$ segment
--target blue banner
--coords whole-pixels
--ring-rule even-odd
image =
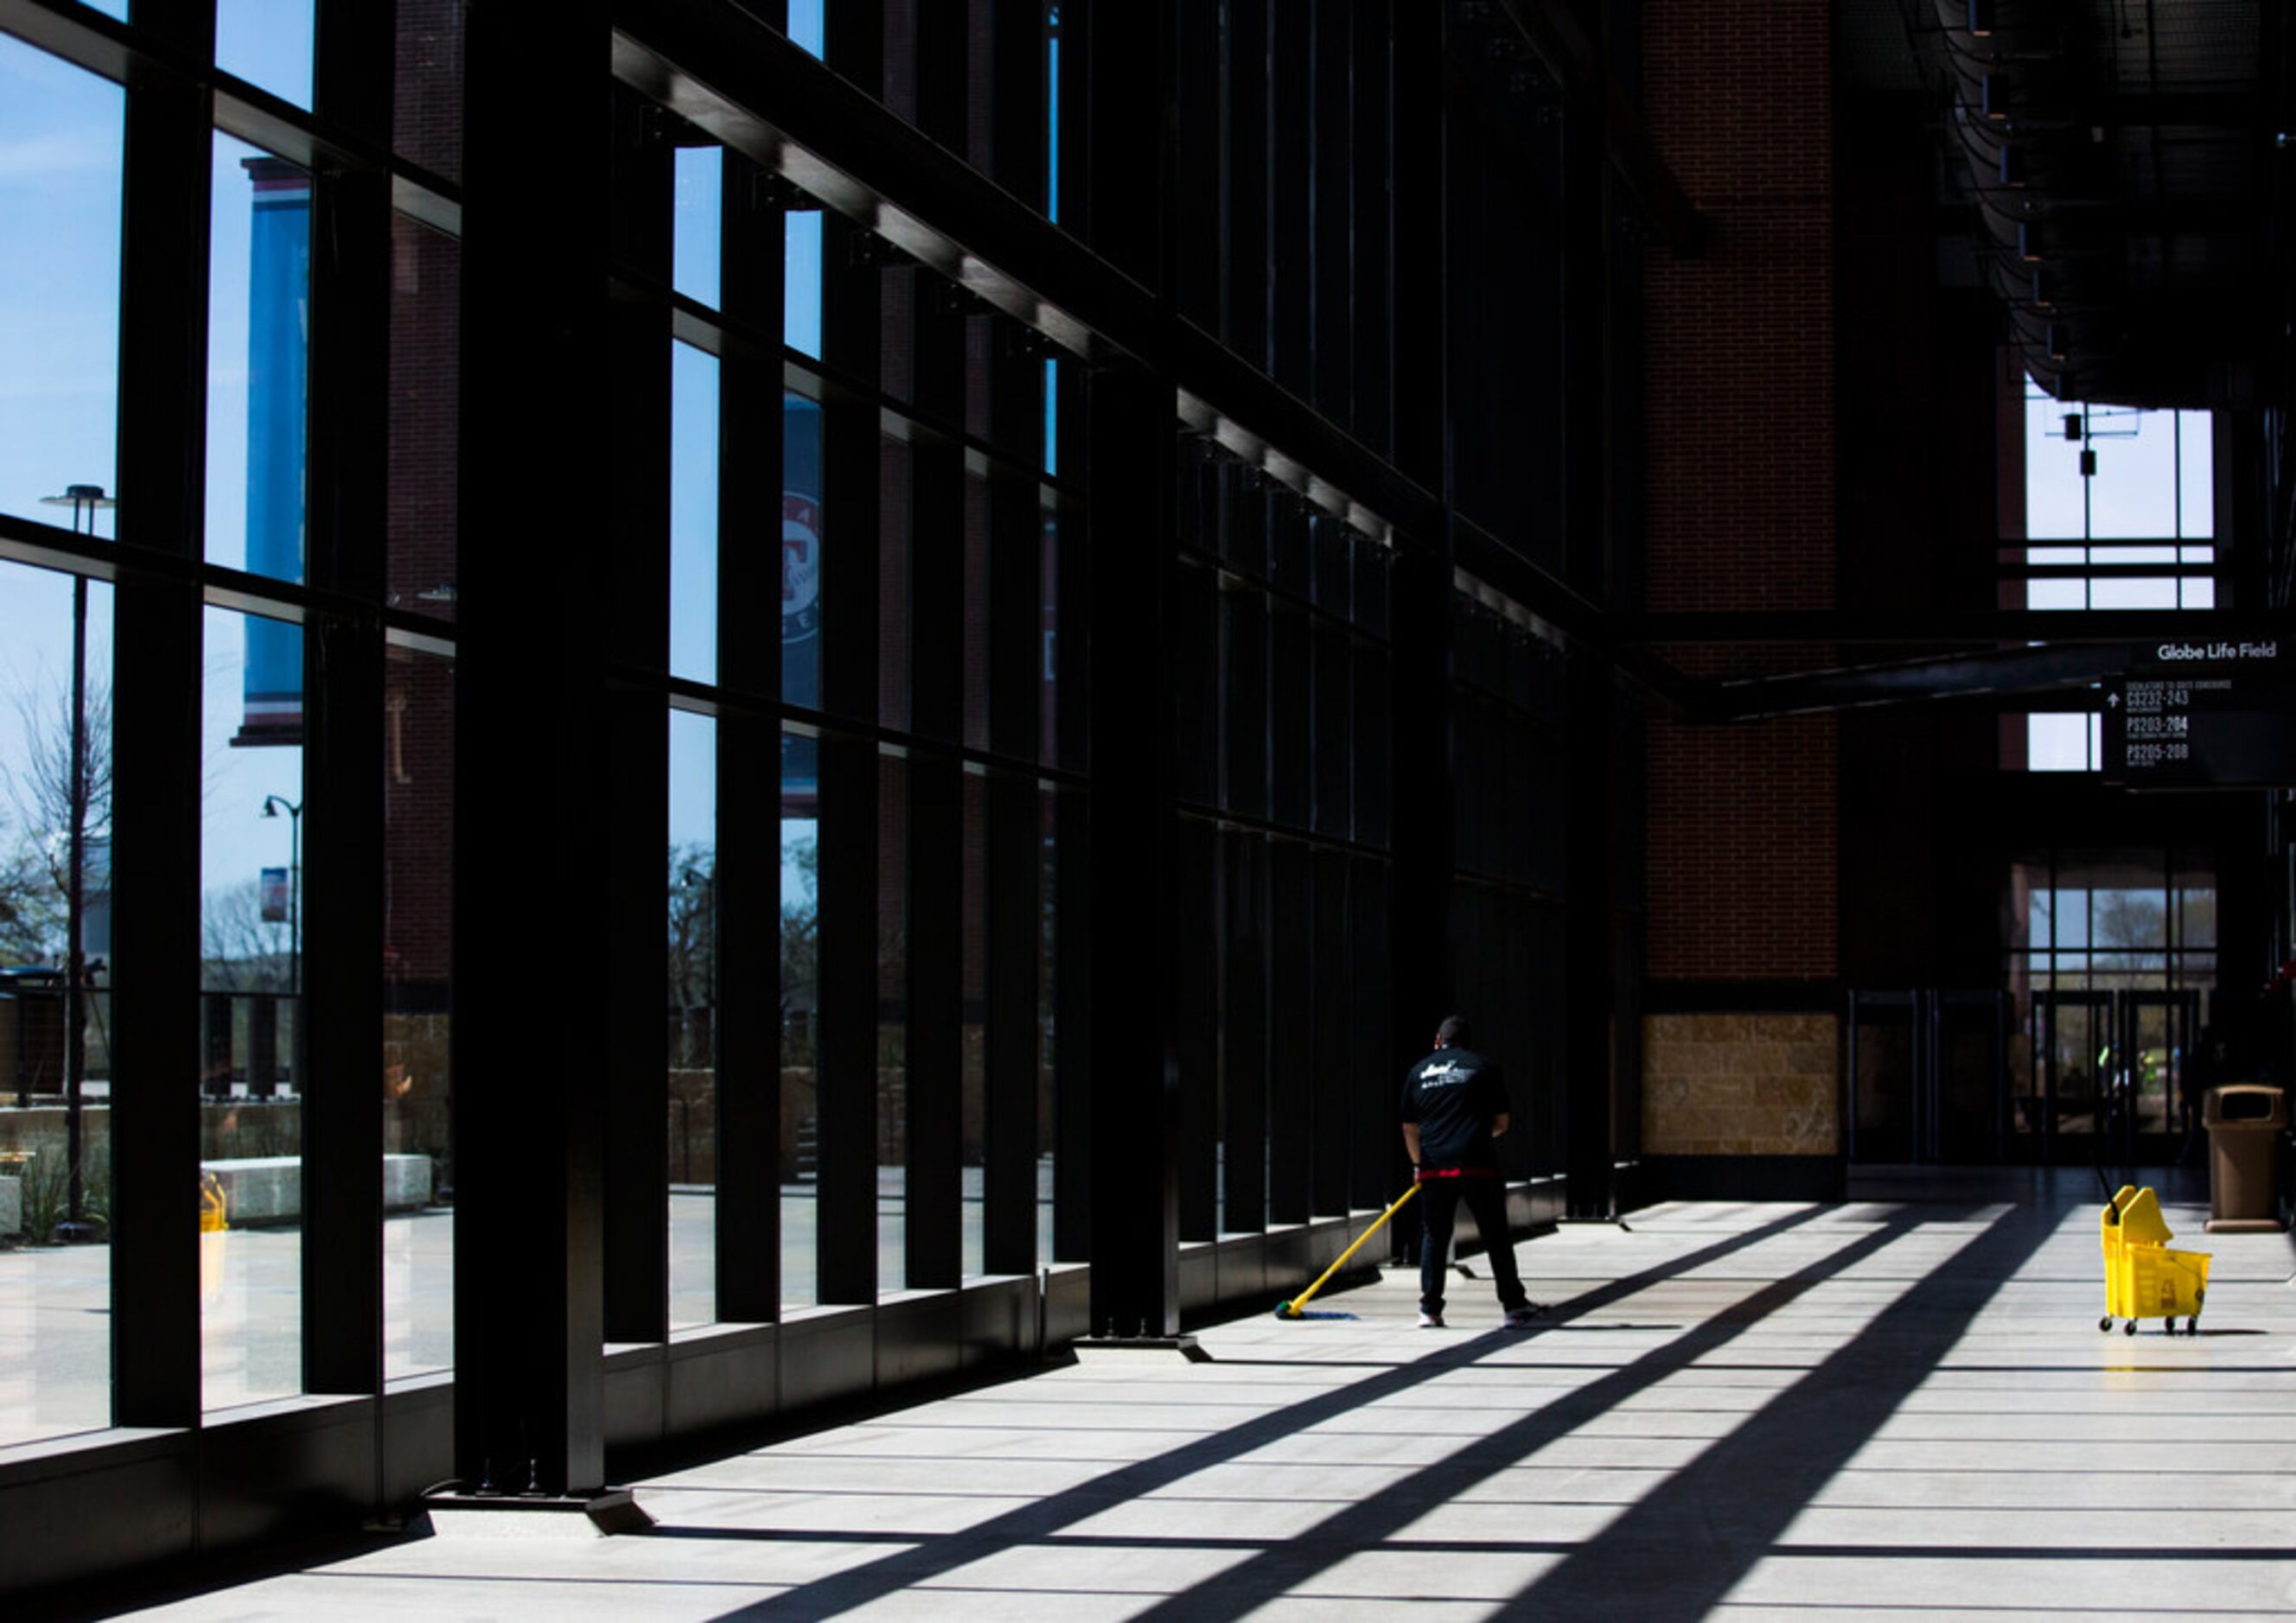
[[[243,160],[253,191],[249,305],[247,563],[250,572],[297,583],[304,579],[311,182],[309,174],[279,159],[258,158]],[[244,715],[234,745],[291,745],[302,742],[302,635],[296,625],[250,616],[245,619]]]

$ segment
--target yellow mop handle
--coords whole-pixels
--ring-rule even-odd
[[[1331,1266],[1304,1293],[1284,1305],[1284,1316],[1300,1317],[1305,1305],[1389,1219],[1418,1193],[1419,1184],[1415,1180]]]

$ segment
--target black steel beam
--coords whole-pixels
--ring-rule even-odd
[[[603,904],[594,876],[604,840],[595,744],[605,693],[601,668],[620,599],[600,586],[619,575],[619,555],[591,478],[508,479],[543,443],[561,471],[609,468],[603,239],[611,144],[606,8],[578,2],[543,15],[473,8],[466,21],[464,165],[471,209],[463,243],[458,609],[455,784],[461,807],[535,810],[514,839],[490,816],[458,816],[454,830],[454,961],[460,976],[483,978],[487,995],[456,999],[452,1037],[459,1169],[455,1327],[457,1473],[468,1482],[582,1494],[603,1485],[603,1071],[598,1052],[595,939]],[[530,550],[504,541],[525,534],[552,537],[552,567],[537,571]],[[660,983],[609,989],[614,997],[660,999]],[[536,162],[535,131],[551,131],[551,160]]]
[[[1175,1007],[1177,841],[1167,638],[1174,560],[1170,543],[1175,463],[1168,387],[1152,375],[1112,367],[1090,379],[1086,454],[1092,492],[1090,633],[1095,677],[1090,693],[1089,745],[1093,769],[1087,853],[1093,927],[1086,948],[1093,1001],[1089,1037],[1091,1324],[1099,1333],[1169,1334],[1178,1330],[1178,1215]],[[1098,184],[1117,188],[1130,171],[1108,168]]]
[[[199,1155],[200,1004],[201,602],[195,584],[122,578],[113,595],[112,1056],[111,1268],[112,1424],[131,1428],[196,1425],[201,1390],[199,1239],[193,1224]],[[191,563],[200,557],[203,492],[211,129],[209,96],[189,83],[139,67],[128,74],[121,237],[118,547]],[[213,5],[179,7],[161,27],[169,44],[203,61],[212,49]]]
[[[1033,1272],[1037,1265],[1037,1078],[1039,1044],[1037,991],[1042,873],[1042,811],[1034,778],[1006,771],[993,771],[985,783],[987,928],[988,932],[985,1021],[984,1267],[989,1274],[1015,1275]]]
[[[1722,611],[1627,614],[1611,617],[1603,627],[1603,639],[1616,650],[1628,651],[1653,645],[1893,643],[1909,645],[2200,642],[2271,639],[2286,630],[2286,617],[2266,611],[2234,610],[1949,611],[1908,609],[1876,611],[1829,610]]]
[[[2149,648],[2140,643],[2046,644],[1957,657],[1801,672],[1737,681],[1707,683],[1696,689],[1689,715],[1701,721],[1736,721],[1792,714],[1880,705],[2029,693],[2090,684],[2120,673]]]
[[[782,733],[773,715],[727,711],[718,718],[716,933],[718,984],[726,992],[717,1002],[717,1307],[721,1322],[770,1322],[780,1312],[781,1001],[765,995],[782,983],[780,906]],[[778,536],[783,523],[784,396],[781,361],[742,352],[720,358],[719,536]],[[764,171],[742,154],[728,152],[723,185],[721,300],[727,314],[774,331],[783,321],[784,214]],[[718,678],[726,689],[772,698],[780,693],[782,654],[778,613],[766,616],[772,631],[760,635],[759,607],[781,602],[781,556],[777,547],[721,545],[718,553]]]
[[[603,1067],[606,1082],[604,1339],[617,1342],[666,1341],[668,1327],[667,946],[664,924],[668,875],[668,717],[660,688],[636,684],[613,685],[598,718],[607,770],[598,791],[606,806],[607,836],[598,865],[606,927],[601,944]],[[614,544],[614,642],[619,659],[644,671],[667,673],[670,665],[670,498],[673,425],[669,308],[659,297],[614,299],[606,315],[611,456],[603,482]],[[648,285],[667,288],[672,277],[675,152],[662,112],[616,86],[611,216],[614,259]]]
[[[961,1283],[963,1225],[962,1089],[964,1018],[964,774],[955,756],[918,749],[907,759],[908,816],[906,975],[908,1017],[906,1041],[906,1284],[912,1289],[949,1289]],[[958,609],[962,593],[954,589],[934,599],[919,591],[917,692],[922,701],[928,683],[961,689]],[[921,539],[928,508],[920,501]]]

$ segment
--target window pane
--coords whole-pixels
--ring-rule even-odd
[[[391,1381],[453,1365],[453,1250],[455,1234],[451,1045],[452,849],[454,806],[454,668],[452,660],[393,648],[385,668],[384,851],[384,1127],[386,1209],[383,1230],[385,1378]]]
[[[818,359],[821,353],[823,222],[819,210],[792,209],[785,216],[784,344],[800,353]]]
[[[213,608],[205,612],[201,849],[201,982],[205,1056],[201,1081],[201,1172],[222,1195],[226,1229],[200,1235],[204,1406],[212,1410],[301,1390],[300,1247],[302,1087],[300,993],[301,627]]]
[[[215,136],[210,254],[206,557],[215,563],[292,582],[303,578],[311,182],[307,172],[219,133]]]
[[[716,965],[715,948],[716,721],[707,716],[669,711],[669,838],[668,889],[670,1307],[669,1322],[673,1330],[715,1321],[716,1049],[715,1045]]]
[[[2085,714],[2036,714],[2028,717],[2028,770],[2038,772],[2094,771],[2095,762],[2089,748],[2090,717]]]
[[[312,105],[314,0],[217,0],[216,17],[216,59],[217,67],[308,111]]]
[[[710,684],[717,681],[717,660],[719,365],[717,357],[686,344],[672,342],[669,668],[673,675]]]
[[[1055,1159],[1057,1149],[1056,1083],[1057,1069],[1057,980],[1060,971],[1057,896],[1058,867],[1056,792],[1048,786],[1040,790],[1041,862],[1038,918],[1038,1070],[1037,1081],[1037,1256],[1046,1262],[1055,1258],[1054,1202]]]
[[[787,7],[788,21],[788,37],[792,42],[817,57],[824,55],[825,35],[824,0],[790,0]]]
[[[109,1202],[109,1005],[111,598],[109,586],[0,562],[0,1447],[110,1424],[110,1250],[103,1230]],[[67,973],[76,936],[87,974],[75,996]],[[86,633],[75,683],[75,623]]]
[[[2178,582],[2173,578],[2128,578],[2115,577],[2097,579],[2090,583],[2090,605],[2098,610],[2129,608],[2177,608]]]
[[[781,1296],[784,1307],[809,1306],[816,1299],[816,1057],[818,783],[816,740],[786,732],[783,738],[780,993],[782,1021],[781,1126],[782,1240]]]
[[[673,287],[676,291],[715,308],[720,302],[720,227],[724,164],[724,149],[713,145],[679,148],[675,155]]]
[[[906,758],[885,753],[879,759],[877,1076],[878,1286],[881,1293],[906,1289],[906,883],[908,784]]]
[[[2171,537],[2177,533],[2177,449],[2173,414],[2092,408],[2090,418],[2091,447],[2096,453],[2096,473],[2089,481],[2089,534],[2095,538]]]
[[[119,87],[6,37],[0,37],[0,239],[13,249],[0,256],[0,511],[64,528],[79,521],[109,537],[113,515],[104,509],[43,504],[74,484],[112,489],[117,432],[117,352],[124,100]]]
[[[823,414],[817,404],[794,393],[785,396],[783,423],[783,495],[782,546],[782,697],[786,703],[811,709],[819,708],[821,547],[824,540],[821,484]]]
[[[2026,535],[2032,538],[2082,537],[2087,534],[2084,485],[2079,471],[2080,444],[2063,439],[2062,419],[2079,409],[2048,397],[2029,381],[2026,403]]]
[[[962,1199],[962,1274],[967,1279],[983,1272],[985,1253],[986,1004],[988,972],[985,775],[969,768],[963,775],[963,884],[961,909],[963,1007],[960,1121]]]
[[[2185,537],[2212,537],[2214,534],[2213,513],[2213,431],[2211,413],[2201,411],[2177,413],[2181,468],[2178,534]]]

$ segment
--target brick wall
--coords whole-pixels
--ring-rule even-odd
[[[1648,606],[1653,611],[1820,609],[1834,605],[1835,492],[1830,6],[1818,0],[1756,5],[1725,0],[1652,0],[1645,6],[1645,105],[1654,141],[1708,223],[1707,250],[1689,259],[1655,250],[1648,268]],[[1652,728],[1648,812],[1650,974],[1668,980],[1822,980],[1836,972],[1836,745],[1833,722],[1824,717],[1723,728],[1685,728],[1661,720]],[[1670,649],[1676,663],[1697,676],[1743,674],[1831,662],[1824,649]]]

